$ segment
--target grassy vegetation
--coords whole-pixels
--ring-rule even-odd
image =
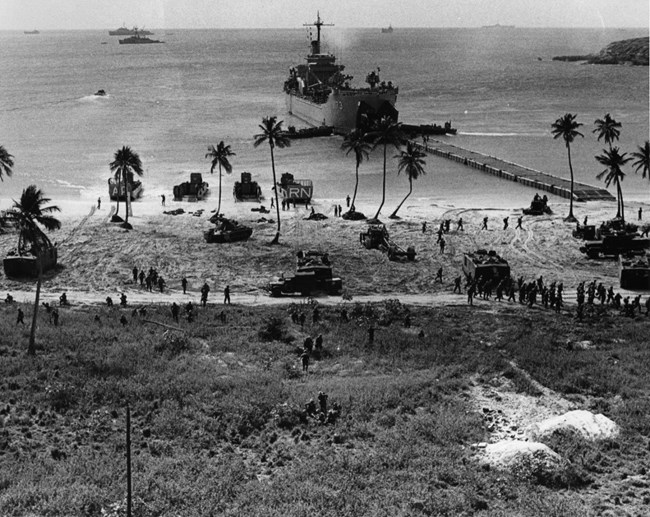
[[[392,300],[373,305],[346,304],[350,321],[341,321],[339,307],[320,306],[320,322],[311,323],[311,304],[283,307],[226,307],[226,322],[220,320],[221,306],[202,309],[194,323],[181,322],[182,333],[129,316],[128,326],[119,325],[120,309],[64,309],[59,327],[48,324],[45,311],[40,318],[36,357],[26,356],[27,328],[14,326],[16,306],[0,306],[0,516],[124,516],[125,464],[124,426],[126,401],[132,406],[135,516],[268,515],[272,516],[519,515],[565,516],[643,514],[650,510],[648,477],[650,351],[646,348],[648,319],[631,320],[608,314],[579,324],[567,314],[559,315],[511,306],[496,312],[467,307],[433,309],[406,307]],[[552,482],[486,469],[476,464],[470,444],[488,438],[481,416],[469,403],[471,384],[499,377],[509,379],[514,390],[540,397],[539,390],[511,362],[528,373],[532,379],[623,425],[623,435],[618,440],[592,444],[573,436],[555,436],[547,443],[571,463],[570,475]],[[335,424],[322,424],[304,414],[305,403],[322,391],[343,408]],[[324,350],[311,361],[309,375],[302,374],[298,352],[306,335],[324,336]],[[144,319],[174,325],[167,307],[150,307]],[[308,316],[304,328],[292,322],[290,312],[303,310]],[[368,343],[368,326],[376,328],[374,343]],[[594,346],[583,349],[572,345],[586,339]],[[413,326],[402,325],[408,313]]]

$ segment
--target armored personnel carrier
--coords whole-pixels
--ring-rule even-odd
[[[281,175],[281,180],[278,186],[282,197],[283,201],[289,205],[304,204],[306,205],[310,203],[313,196],[313,184],[311,180],[305,179],[295,179],[291,173],[287,172]]]
[[[414,247],[410,246],[405,250],[391,240],[384,224],[371,224],[366,231],[360,233],[360,241],[363,246],[368,249],[379,249],[388,255],[389,260],[397,261],[405,259],[409,261],[415,260],[416,252]]]
[[[552,214],[552,210],[547,205],[548,200],[546,195],[540,198],[539,194],[535,194],[530,206],[522,210],[525,215],[537,215]]]
[[[586,254],[588,258],[593,259],[601,257],[615,257],[628,254],[637,255],[644,254],[646,249],[650,249],[650,239],[641,237],[636,233],[630,233],[623,232],[605,235],[595,240],[586,240],[583,246],[579,247],[580,251]]]
[[[474,252],[464,254],[462,269],[465,275],[479,282],[487,280],[492,280],[497,282],[510,277],[510,267],[507,261],[501,257],[493,250],[488,251],[483,249],[480,249]]]
[[[235,183],[233,189],[233,194],[237,202],[238,201],[255,201],[259,202],[262,198],[262,192],[257,182],[252,181],[250,172],[242,172],[240,177],[241,181]]]
[[[340,295],[342,291],[342,282],[341,278],[333,276],[331,264],[328,254],[313,251],[304,252],[300,250],[297,254],[297,266],[295,274],[287,277],[283,275],[269,283],[268,288],[271,296],[276,297],[298,293],[303,296],[312,296],[318,293],[325,293],[331,295]]]

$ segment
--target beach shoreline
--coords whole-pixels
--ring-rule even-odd
[[[250,210],[261,206],[256,203],[237,203],[228,196],[222,199],[222,213],[254,228],[253,236],[247,241],[228,244],[207,244],[202,234],[213,225],[208,221],[216,209],[216,196],[194,203],[168,201],[163,207],[160,199],[150,195],[133,203],[132,230],[128,232],[109,220],[116,202],[103,201],[100,209],[85,200],[51,201],[61,207],[62,230],[48,234],[58,247],[59,268],[46,274],[42,290],[43,301],[57,304],[59,295],[65,291],[73,304],[92,305],[104,303],[107,295],[118,301],[120,293],[125,293],[130,303],[139,305],[198,302],[200,289],[205,281],[212,287],[209,303],[222,303],[222,290],[229,284],[234,302],[249,305],[303,302],[301,297],[270,298],[265,287],[273,277],[294,273],[296,251],[312,249],[328,252],[333,262],[333,272],[343,279],[343,297],[326,297],[322,303],[340,303],[345,300],[368,301],[395,298],[418,305],[466,304],[466,296],[450,296],[454,278],[461,274],[463,254],[478,249],[494,250],[510,262],[513,277],[530,281],[542,276],[546,282],[564,282],[567,303],[574,302],[577,283],[596,280],[619,291],[617,262],[610,260],[588,260],[578,249],[581,243],[570,235],[575,225],[563,222],[568,206],[563,202],[551,203],[552,215],[523,217],[523,230],[515,228],[521,209],[460,207],[433,203],[431,199],[412,199],[403,206],[397,219],[388,219],[393,206],[385,206],[380,217],[395,242],[404,248],[413,245],[418,253],[415,262],[392,262],[378,250],[367,250],[359,244],[359,235],[368,225],[363,221],[347,221],[333,216],[335,199],[319,200],[314,209],[328,217],[322,221],[306,220],[310,212],[301,207],[280,212],[282,223],[280,246],[269,245],[276,231],[276,209],[264,214]],[[574,210],[580,221],[587,215],[592,225],[615,216],[615,203],[607,202],[577,203]],[[33,299],[34,281],[10,279],[3,275],[0,279],[0,291],[11,293],[16,300],[28,302]],[[132,279],[133,266],[146,271],[153,267],[164,278],[166,286],[163,293],[147,291]],[[443,235],[447,245],[442,255],[436,240],[438,226],[443,219],[450,219],[450,233]],[[10,232],[0,236],[3,249],[8,250],[17,244],[17,236]],[[360,202],[357,209],[372,218],[378,205]],[[636,222],[636,203],[626,210],[629,222]],[[188,281],[188,294],[183,295],[180,282],[184,276]],[[441,266],[443,270],[443,283],[435,282],[435,276]],[[482,218],[488,216],[488,231],[481,230]],[[457,220],[462,217],[465,231],[457,231]],[[180,215],[163,214],[179,208],[185,211]],[[509,229],[503,230],[505,216],[509,218]],[[427,221],[427,233],[422,233],[422,224]],[[119,214],[123,217],[125,206],[122,201]],[[270,198],[262,203],[270,209]],[[2,208],[11,204],[2,199]]]

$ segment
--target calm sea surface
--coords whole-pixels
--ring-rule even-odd
[[[159,45],[121,45],[105,31],[44,32],[37,36],[13,32],[0,33],[0,142],[15,156],[15,175],[0,184],[2,198],[19,196],[21,190],[34,182],[53,198],[95,199],[107,195],[108,164],[117,148],[129,144],[143,158],[145,195],[171,194],[172,187],[196,171],[208,174],[207,146],[225,140],[238,155],[233,158],[234,174],[223,182],[227,193],[241,171],[250,171],[268,194],[271,184],[268,146],[253,149],[252,141],[263,116],[274,115],[300,128],[301,122],[285,113],[282,85],[290,65],[301,62],[308,50],[306,32],[299,30],[157,30],[153,38],[166,41]],[[623,124],[620,145],[624,151],[633,151],[649,137],[648,67],[598,66],[552,62],[551,56],[595,52],[612,41],[648,35],[642,30],[490,29],[397,29],[390,35],[377,30],[334,30],[324,31],[325,48],[339,57],[360,86],[367,72],[380,66],[382,79],[399,84],[398,106],[401,121],[419,123],[452,121],[460,134],[448,138],[457,144],[568,178],[565,147],[550,135],[550,124],[566,112],[577,114],[586,135],[571,148],[577,180],[594,184],[602,167],[593,159],[603,146],[592,133],[594,120],[608,112]],[[417,180],[414,198],[430,198],[437,204],[474,205],[527,204],[534,191],[435,157],[427,157],[427,176]],[[296,141],[291,148],[277,151],[278,172],[291,171],[296,177],[314,179],[316,198],[343,198],[353,187],[354,159],[340,152],[341,137]],[[362,196],[369,200],[380,190],[381,160],[379,152],[360,168]],[[623,190],[628,200],[649,200],[650,186],[628,168]],[[389,201],[402,197],[408,188],[405,178],[392,173],[389,182]],[[107,97],[92,96],[97,89],[106,89]]]

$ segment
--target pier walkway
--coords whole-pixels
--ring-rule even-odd
[[[507,180],[514,181],[526,186],[551,193],[564,198],[570,199],[570,181],[553,175],[518,165],[504,160],[479,153],[437,140],[431,139],[425,145],[415,142],[418,147],[428,153],[443,157]],[[610,192],[605,189],[574,181],[574,201],[606,200],[611,201],[617,200]]]

